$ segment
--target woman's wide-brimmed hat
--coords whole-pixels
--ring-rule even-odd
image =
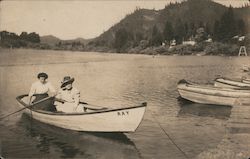
[[[69,77],[71,76],[66,76],[62,79],[64,80],[61,82],[61,88],[65,87],[67,84],[72,84],[74,82],[74,78]]]

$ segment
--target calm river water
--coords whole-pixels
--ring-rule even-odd
[[[70,131],[46,125],[28,118],[20,113],[0,121],[0,155],[6,158],[97,158],[105,159],[110,158],[118,159],[141,158],[147,159],[152,158],[158,159],[163,158],[175,159],[194,158],[201,153],[217,146],[224,136],[226,131],[225,124],[230,117],[231,107],[195,104],[178,98],[179,96],[176,87],[179,80],[183,78],[201,83],[212,83],[217,74],[229,77],[240,77],[245,74],[239,69],[250,62],[249,58],[238,57],[198,56],[158,56],[154,57],[146,55],[132,55],[72,52],[60,51],[16,50],[0,50],[0,115],[2,116],[19,109],[15,97],[21,94],[28,93],[32,82],[36,81],[36,75],[40,72],[47,72],[49,76],[49,81],[58,88],[63,77],[69,75],[75,78],[74,86],[81,90],[81,98],[85,101],[98,105],[107,106],[125,106],[138,104],[142,102],[149,102],[143,121],[135,133],[90,133]]]

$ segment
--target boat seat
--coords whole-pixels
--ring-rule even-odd
[[[86,112],[88,110],[94,110],[92,111],[100,110],[108,109],[105,107],[99,107],[87,105],[84,105],[84,111],[86,108]]]

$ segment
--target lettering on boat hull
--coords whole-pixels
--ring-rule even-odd
[[[129,111],[120,111],[116,113],[118,114],[116,115],[121,116],[125,116],[129,115]]]

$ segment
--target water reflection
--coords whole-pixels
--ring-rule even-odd
[[[178,116],[192,115],[206,117],[211,117],[219,119],[228,119],[230,116],[232,107],[230,106],[213,105],[205,104],[201,104],[192,102],[187,100],[180,97],[178,99],[178,103],[180,107],[180,109],[178,113]]]
[[[130,158],[140,158],[140,157],[133,142],[129,140],[125,134],[121,133],[102,133],[80,132],[68,130],[63,129],[48,125],[32,119],[28,115],[23,114],[20,120],[17,124],[25,129],[25,133],[26,137],[31,138],[37,141],[37,145],[36,146],[39,150],[41,152],[48,155],[55,152],[53,151],[59,152],[61,158],[72,158],[76,157],[87,158],[95,158],[100,155],[105,158],[113,157],[111,152],[116,152],[115,156],[121,158],[128,155],[127,153],[132,154]]]

